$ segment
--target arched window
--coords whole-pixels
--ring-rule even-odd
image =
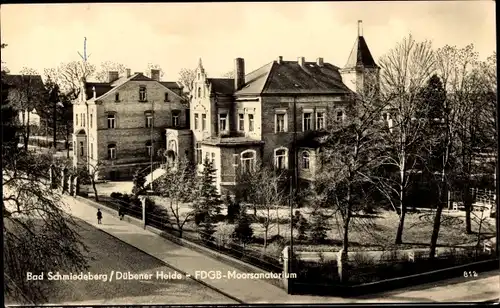
[[[241,159],[242,171],[246,172],[250,172],[255,170],[256,152],[253,150],[247,150],[241,153]]]
[[[310,155],[308,151],[304,151],[303,153],[302,151],[302,168],[305,169],[309,169],[310,167]]]
[[[286,148],[277,148],[279,149],[275,149],[274,153],[275,165],[276,169],[281,170],[283,170],[288,168],[288,149]]]
[[[116,159],[116,144],[109,144],[108,147],[108,159]]]

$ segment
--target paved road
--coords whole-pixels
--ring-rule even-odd
[[[213,280],[207,279],[203,281],[246,303],[371,303],[404,302],[441,302],[458,301],[462,302],[473,301],[484,301],[498,298],[498,290],[500,289],[498,272],[491,275],[481,275],[478,279],[472,280],[459,277],[454,280],[423,286],[410,290],[406,289],[380,294],[374,294],[361,298],[350,298],[288,295],[282,290],[262,280],[245,280],[225,279]],[[95,208],[71,197],[64,197],[65,201],[73,215],[86,221],[117,238],[144,251],[185,272],[192,273],[196,270],[204,269],[211,270],[234,270],[241,272],[222,262],[211,258],[185,247],[180,246],[144,229],[120,220],[115,216],[105,215],[103,225],[97,225],[95,221]],[[107,301],[118,304],[118,300]],[[124,302],[129,302],[125,299],[120,299]],[[197,291],[192,291],[191,296]],[[161,300],[155,303],[165,302]]]
[[[220,304],[225,303],[230,304],[236,302],[223,295],[191,279],[167,280],[156,279],[156,272],[172,276],[176,272],[157,259],[131,246],[84,222],[79,222],[76,227],[90,253],[91,258],[89,272],[97,274],[107,274],[108,282],[98,281],[63,281],[53,282],[49,303],[54,304],[84,304],[88,305],[95,304],[143,304],[164,303],[187,304]],[[117,272],[130,272],[136,274],[153,274],[151,280],[117,280]],[[110,271],[115,271],[113,281],[109,281]]]

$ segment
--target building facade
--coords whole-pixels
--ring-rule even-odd
[[[125,76],[120,77],[117,72],[109,72],[108,82],[102,83],[87,82],[83,81],[80,97],[74,102],[73,115],[74,126],[73,143],[73,161],[75,167],[86,167],[96,178],[111,179],[129,179],[137,169],[150,166],[151,162],[157,162],[162,160],[162,154],[159,150],[165,149],[165,129],[186,127],[187,107],[183,101],[182,94],[182,86],[175,82],[164,82],[160,80],[160,70],[151,70],[151,79],[139,72],[132,74],[128,68]]]
[[[299,141],[307,140],[314,132],[323,130],[326,126],[327,121],[342,121],[345,116],[345,107],[352,102],[353,95],[369,92],[368,85],[379,84],[379,69],[372,56],[360,31],[346,66],[342,69],[319,58],[314,61],[307,61],[303,56],[294,61],[287,61],[280,57],[246,75],[244,59],[238,57],[235,61],[235,78],[208,78],[201,60],[198,64],[190,105],[190,129],[192,133],[193,158],[201,169],[204,158],[209,158],[217,169],[216,184],[220,192],[231,191],[237,184],[237,171],[253,168],[259,160],[265,165],[290,172],[296,185],[305,182],[313,181],[317,166],[318,147]]]

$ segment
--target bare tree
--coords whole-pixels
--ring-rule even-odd
[[[167,173],[158,180],[158,184],[154,188],[158,194],[169,199],[169,212],[173,215],[175,225],[177,228],[180,237],[182,237],[185,224],[195,214],[195,210],[193,208],[193,203],[197,198],[196,190],[197,184],[195,174],[195,170],[188,160],[184,157],[180,161],[178,165],[173,168],[168,169]],[[184,213],[180,211],[180,204],[185,204],[192,209]]]
[[[328,125],[327,134],[320,138],[321,145],[320,162],[320,167],[314,187],[315,193],[315,203],[322,204],[322,208],[330,209],[335,219],[341,222],[343,235],[342,244],[343,253],[346,258],[349,246],[349,228],[354,212],[364,209],[367,205],[366,200],[370,187],[377,183],[375,171],[380,167],[385,149],[383,141],[383,124],[380,120],[380,115],[384,107],[384,103],[376,98],[370,101],[356,96],[350,104],[345,107],[345,113],[340,118],[337,113],[328,112]]]
[[[385,157],[385,165],[394,167],[398,174],[396,178],[387,182],[386,186],[389,190],[389,201],[393,204],[397,204],[397,212],[400,218],[395,241],[396,244],[401,244],[404,226],[405,216],[407,212],[407,193],[413,179],[412,174],[416,169],[424,143],[423,142],[426,122],[417,118],[423,107],[421,103],[420,92],[435,69],[436,60],[430,42],[417,42],[410,35],[380,59],[380,64],[382,69],[381,80],[382,91],[387,98],[386,117],[390,127],[387,136],[387,141],[393,154]]]
[[[269,231],[275,226],[279,226],[279,216],[276,217],[277,221],[273,224],[272,210],[276,209],[276,214],[278,214],[277,208],[285,202],[286,196],[282,185],[286,175],[277,170],[273,170],[257,164],[256,169],[247,173],[243,177],[243,182],[247,187],[247,200],[255,206],[257,206],[264,214],[263,221],[259,222],[264,230],[264,250],[267,246]]]
[[[460,115],[468,111],[474,90],[470,89],[471,82],[472,67],[476,64],[478,55],[473,49],[473,45],[469,45],[462,49],[458,49],[454,47],[446,46],[437,50],[437,61],[438,73],[441,76],[447,95],[445,102],[442,124],[439,128],[442,163],[440,173],[439,197],[433,225],[433,230],[431,238],[430,257],[434,258],[440,228],[442,211],[444,206],[448,200],[448,193],[456,171],[454,161],[462,151],[462,170],[467,174],[471,172],[471,165],[469,164],[470,152],[468,148],[468,141],[466,135],[459,133],[463,124],[465,124],[460,122],[465,119]],[[470,212],[471,202],[468,201],[467,192],[465,192],[467,202],[466,205],[469,209],[466,208],[466,228],[470,228]],[[462,135],[463,151],[458,150],[456,140],[460,140],[459,135]]]
[[[90,184],[94,192],[94,198],[97,203],[99,199],[96,182],[98,181],[99,174],[102,170],[104,165],[102,161],[99,161],[88,157],[83,159],[82,165],[77,169],[77,175],[80,179],[80,184]]]
[[[236,71],[233,70],[229,71],[224,74],[223,75],[224,78],[228,78],[233,79],[235,78],[235,72]]]
[[[96,67],[92,64],[88,62],[78,61],[71,61],[73,62],[64,63],[60,64],[57,68],[53,68],[45,69],[45,76],[50,76],[52,80],[56,82],[60,87],[63,93],[69,96],[71,101],[77,98],[81,94],[82,86],[82,80],[87,80],[96,72]]]
[[[186,91],[184,94],[190,103],[193,88],[194,86],[194,81],[196,77],[196,74],[194,69],[190,69],[184,68],[179,72],[179,81],[183,86]]]
[[[8,80],[10,86],[8,100],[13,109],[18,111],[22,117],[21,124],[23,129],[24,149],[27,150],[30,136],[30,129],[32,125],[30,122],[30,114],[36,109],[40,110],[47,99],[47,95],[41,78],[35,70],[28,68],[22,68],[20,76],[12,76]]]
[[[158,64],[148,63],[147,67],[145,71],[144,75],[150,78],[152,77],[151,74],[151,70],[155,69],[160,71],[160,77],[161,79],[164,75],[164,72],[160,65]]]
[[[76,222],[67,212],[58,193],[51,189],[46,180],[52,159],[50,155],[35,154],[15,148],[11,148],[3,153],[2,157],[3,165],[3,198],[4,276],[4,287],[6,298],[13,303],[22,303],[27,301],[31,303],[40,304],[47,301],[50,294],[50,281],[32,281],[25,279],[28,272],[35,274],[45,273],[56,269],[63,272],[80,271],[87,269],[86,248],[82,242]]]
[[[118,72],[120,76],[122,76],[126,74],[126,66],[120,63],[116,63],[111,61],[106,61],[102,63],[101,62],[100,68],[95,74],[95,78],[100,82],[107,82],[108,80],[108,73],[111,71],[116,71]]]

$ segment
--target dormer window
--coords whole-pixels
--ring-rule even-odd
[[[144,102],[147,101],[147,95],[146,88],[145,86],[141,86],[139,90],[139,100],[140,102]]]
[[[115,93],[115,102],[119,102],[120,101],[120,97],[119,93]]]

